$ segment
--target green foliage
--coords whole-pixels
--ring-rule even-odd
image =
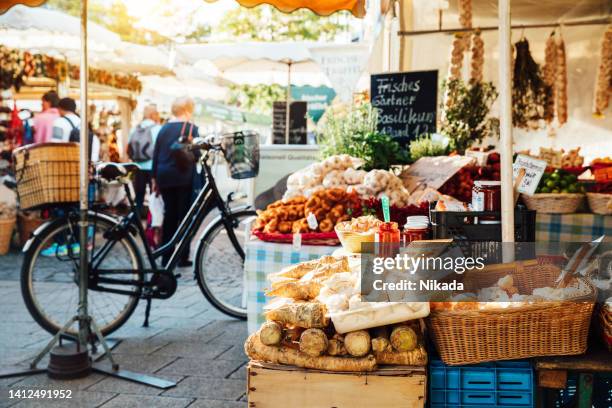
[[[323,157],[327,157],[339,154],[347,154],[364,160],[366,170],[375,169],[389,169],[391,165],[407,163],[407,153],[401,149],[400,145],[388,135],[380,133],[376,128],[378,112],[368,102],[354,107],[347,114],[326,114],[326,121],[319,135],[318,141]]]
[[[284,101],[286,98],[286,88],[276,84],[269,85],[265,84],[251,85],[240,85],[234,84],[229,86],[229,94],[226,103],[230,105],[236,106],[251,112],[270,115],[272,112],[273,102],[278,101]]]
[[[498,94],[496,89],[491,82],[479,82],[467,84],[458,79],[443,82],[443,87],[446,93],[446,99],[452,102],[446,106],[442,106],[443,111],[441,132],[451,139],[459,153],[462,153],[473,144],[480,141],[490,134],[491,123],[487,118],[491,107]]]
[[[290,14],[285,14],[268,4],[252,8],[239,7],[229,11],[225,14],[215,29],[227,34],[232,40],[255,41],[326,41],[333,40],[339,33],[348,29],[346,21],[347,12],[336,13],[329,17],[320,17],[309,10],[305,9],[298,10]]]
[[[429,135],[424,135],[410,143],[409,148],[410,158],[413,162],[423,157],[431,157],[445,155],[448,153],[449,148],[444,143],[437,141],[433,141]]]

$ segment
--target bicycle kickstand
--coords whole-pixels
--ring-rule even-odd
[[[145,310],[145,319],[143,323],[143,327],[149,327],[149,317],[150,315],[152,298],[148,297],[146,300],[147,302]]]

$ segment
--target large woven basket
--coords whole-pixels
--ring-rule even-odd
[[[29,209],[40,208],[50,204],[77,202],[79,198],[79,154],[78,143],[46,143],[25,146],[14,151],[17,188],[21,209]]]
[[[15,218],[5,218],[0,220],[0,255],[4,255],[8,253],[10,248],[11,241],[16,221]]]
[[[586,195],[588,200],[589,206],[592,212],[597,214],[606,215],[612,215],[612,194],[596,193],[587,193]]]
[[[38,213],[34,216],[29,216],[20,212],[18,215],[17,224],[19,235],[19,243],[22,248],[30,238],[32,234],[38,227],[44,223],[44,221]]]
[[[569,213],[574,213],[580,206],[584,198],[584,194],[572,193],[539,193],[531,196],[523,194],[523,200],[528,209],[536,211],[540,213],[558,214]]]
[[[482,310],[439,310],[433,309],[428,320],[430,332],[441,357],[446,364],[453,365],[472,364],[489,361],[529,358],[539,356],[580,354],[586,352],[589,326],[597,291],[588,283],[589,293],[578,299],[555,302],[538,302],[515,307],[503,308],[490,308]],[[488,267],[482,270],[466,272],[464,279],[464,288],[468,291],[474,286],[483,287],[493,286],[499,278],[509,274],[513,274],[515,285],[521,294],[531,294],[534,288],[553,287],[560,272],[559,267],[550,264],[524,263],[517,263]]]
[[[612,307],[607,303],[603,303],[600,308],[599,315],[601,331],[603,336],[603,340],[609,351],[612,352]]]

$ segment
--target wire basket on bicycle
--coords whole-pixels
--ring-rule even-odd
[[[229,166],[230,174],[233,179],[242,179],[253,178],[257,176],[259,171],[259,136],[256,132],[248,131],[240,131],[226,134],[221,137],[221,144],[225,158]]]

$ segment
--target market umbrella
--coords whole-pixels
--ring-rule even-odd
[[[289,125],[291,97],[290,92],[291,85],[329,85],[329,81],[311,55],[306,43],[286,42],[267,43],[261,42],[251,42],[249,43],[215,44],[186,44],[177,46],[177,53],[185,60],[195,64],[196,68],[207,63],[212,63],[224,78],[240,84],[251,84],[269,83],[286,84],[287,88],[286,97],[285,138],[287,144],[289,140]]]

